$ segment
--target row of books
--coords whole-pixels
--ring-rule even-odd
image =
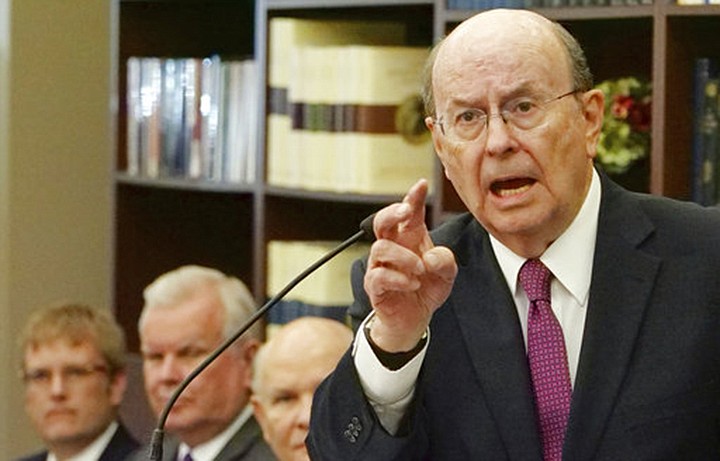
[[[347,308],[352,302],[353,297],[350,282],[350,271],[353,261],[365,255],[369,250],[369,243],[358,243],[337,255],[288,292],[282,301],[268,311],[267,319],[268,325],[268,332],[276,325],[285,323],[298,317],[307,315],[322,316],[343,320]],[[308,267],[338,245],[341,242],[329,241],[287,241],[273,240],[267,244],[267,292],[268,298],[278,294],[287,284]]]
[[[423,125],[423,113],[419,99],[423,66],[429,52],[427,48],[402,46],[406,36],[405,26],[399,23],[299,19],[278,17],[271,19],[269,27],[269,78],[267,130],[267,176],[269,184],[285,187],[341,192],[388,194],[401,194],[420,177],[431,179],[434,167],[434,157],[429,134]]]
[[[281,300],[267,312],[265,319],[266,331],[266,337],[270,338],[280,326],[302,317],[310,316],[329,318],[347,324],[349,320],[347,314],[349,305],[335,306],[319,306],[295,300]]]
[[[709,57],[700,57],[695,60],[693,90],[693,127],[692,150],[692,176],[691,180],[692,194],[692,200],[705,206],[720,204],[720,99],[718,95],[720,84],[720,59]]]
[[[185,178],[200,180],[245,183],[254,181],[255,169],[257,118],[257,70],[254,60],[223,60],[216,56],[203,58],[130,57],[127,62],[127,174],[155,178],[162,177]]]

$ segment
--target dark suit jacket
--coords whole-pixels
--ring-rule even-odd
[[[100,457],[98,461],[123,461],[135,450],[139,447],[139,443],[133,438],[124,426],[121,423]],[[47,450],[24,458],[17,459],[19,461],[45,461],[48,454]]]
[[[255,418],[251,417],[233,436],[218,455],[214,461],[277,461],[268,445],[264,441],[260,427]],[[162,461],[176,461],[179,445],[179,441],[171,437],[168,437],[164,439]],[[145,461],[149,459],[149,447],[144,447],[133,454],[127,461]]]
[[[564,460],[683,460],[720,458],[720,324],[720,211],[664,198],[626,192],[603,176],[601,205],[589,304],[564,449]],[[432,337],[420,375],[413,404],[398,437],[390,436],[379,424],[360,387],[351,356],[346,353],[333,374],[317,389],[307,443],[313,460],[364,460],[429,459],[441,461],[462,460],[542,460],[541,447],[522,332],[513,300],[490,245],[488,235],[470,215],[454,219],[435,232],[432,239],[453,249],[460,269],[450,298],[434,315],[431,324]],[[369,311],[367,296],[362,292],[363,261],[353,267],[353,287],[357,297],[351,313],[359,319]]]

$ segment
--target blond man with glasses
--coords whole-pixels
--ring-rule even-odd
[[[37,311],[31,316],[20,337],[20,343],[23,353],[21,376],[25,384],[25,406],[27,414],[47,449],[20,461],[120,461],[140,446],[118,420],[118,409],[126,388],[125,357],[126,352],[124,335],[110,313],[79,304],[62,304]]]

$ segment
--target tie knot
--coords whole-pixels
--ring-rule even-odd
[[[538,259],[529,259],[523,265],[520,271],[519,278],[522,285],[528,297],[531,302],[542,300],[550,301],[550,287],[551,273],[547,267]]]

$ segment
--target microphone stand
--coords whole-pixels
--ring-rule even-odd
[[[195,377],[199,374],[256,322],[291,290],[305,278],[332,258],[366,236],[372,236],[372,224],[373,214],[363,220],[360,225],[361,230],[324,255],[292,280],[282,289],[253,314],[239,330],[219,346],[182,380],[169,399],[158,419],[158,423],[152,435],[149,460],[154,461],[162,460],[163,450],[164,427],[170,411],[180,395]]]

